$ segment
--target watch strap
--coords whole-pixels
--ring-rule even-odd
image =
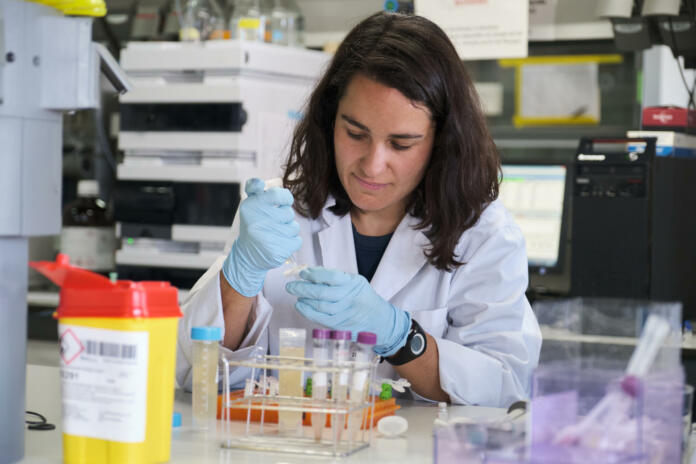
[[[415,319],[411,319],[411,328],[410,328],[405,345],[392,356],[385,358],[389,363],[396,366],[405,364],[421,356],[427,350],[427,339],[426,334],[422,328]]]

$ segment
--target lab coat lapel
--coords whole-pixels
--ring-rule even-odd
[[[358,274],[357,264],[350,214],[338,217],[325,208],[322,212],[326,227],[318,232],[320,247],[322,255],[322,266],[327,268],[340,270],[347,273]]]
[[[408,214],[400,223],[393,235],[370,283],[377,293],[385,300],[389,300],[407,284],[412,279],[427,260],[424,254],[424,247],[428,246],[430,242],[422,231],[412,228],[420,221]]]

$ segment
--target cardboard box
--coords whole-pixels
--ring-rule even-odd
[[[690,135],[678,132],[668,131],[647,131],[642,130],[638,131],[627,131],[627,137],[656,137],[656,156],[668,156],[688,158],[696,158],[696,135]],[[628,143],[628,152],[642,152],[645,143]]]

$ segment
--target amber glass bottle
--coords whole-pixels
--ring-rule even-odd
[[[65,206],[63,213],[63,223],[60,248],[62,253],[68,254],[72,265],[99,272],[105,273],[114,270],[114,260],[115,238],[114,222],[106,207],[106,203],[99,198],[99,183],[94,180],[80,180],[78,184],[78,198]]]

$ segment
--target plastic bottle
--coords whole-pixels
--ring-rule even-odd
[[[349,401],[353,407],[365,401],[368,390],[367,380],[370,368],[368,366],[374,356],[373,348],[376,344],[377,338],[376,334],[369,332],[359,332],[355,349],[355,361],[356,365],[351,384]],[[357,434],[362,422],[363,412],[362,408],[350,413],[348,424],[349,440],[355,442]]]
[[[332,400],[341,403],[345,403],[347,399],[347,395],[349,378],[349,372],[347,364],[350,360],[350,355],[351,331],[336,330],[331,332],[334,367],[347,366],[344,370],[334,373],[332,381]],[[342,415],[338,415],[332,419],[332,425],[334,441],[336,442],[340,440],[346,421],[346,417]]]
[[[304,47],[304,17],[300,9],[295,0],[285,0],[286,6],[285,4],[287,23],[287,39],[285,43],[286,45],[294,47]]]
[[[326,367],[329,359],[330,339],[331,330],[327,329],[313,329],[312,333],[313,341],[313,357],[315,366],[320,367]],[[328,385],[327,372],[321,371],[315,371],[312,377],[312,398],[319,402],[327,399]],[[320,441],[322,436],[326,418],[325,414],[321,413],[315,413],[312,418],[315,440]]]
[[[271,13],[273,6],[272,0],[260,0],[260,12],[263,30],[262,36],[262,40],[267,43],[272,43],[271,18]]]
[[[267,18],[265,14],[262,14],[262,7],[261,0],[238,0],[231,17],[229,26],[231,37],[235,39],[251,41],[265,41]]]
[[[288,10],[286,9],[284,0],[274,0],[270,16],[271,42],[279,45],[288,45]]]
[[[217,405],[217,374],[219,342],[222,338],[222,329],[218,327],[193,327],[190,332],[193,343],[193,381],[192,402],[193,416],[192,420],[194,429],[201,430],[206,430],[214,428]]]
[[[115,238],[114,223],[111,215],[107,210],[105,202],[98,198],[99,188],[98,182],[94,180],[80,180],[77,188],[78,198],[65,206],[63,213],[63,224],[60,241],[60,252],[69,255],[71,264],[78,267],[106,274],[114,269],[114,260]]]
[[[184,4],[179,34],[180,41],[194,42],[206,39],[207,28],[207,24],[210,12],[206,0],[187,0]]]

